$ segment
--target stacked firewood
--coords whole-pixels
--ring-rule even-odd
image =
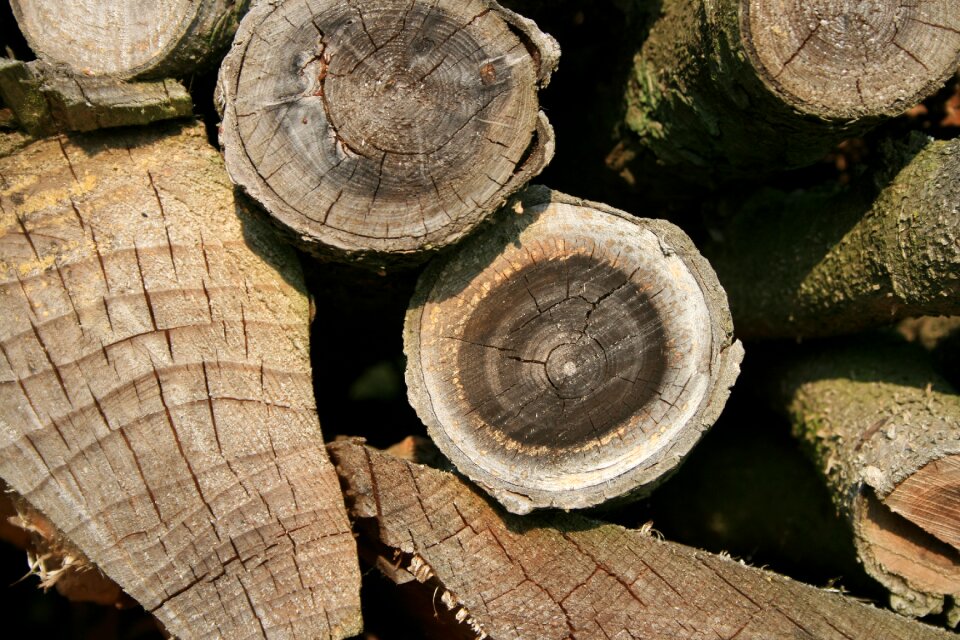
[[[376,568],[414,613],[432,607],[413,636],[520,638],[813,638],[948,637],[948,632],[909,618],[955,627],[960,620],[960,401],[954,383],[958,322],[912,318],[960,315],[960,141],[924,135],[917,120],[894,119],[946,86],[960,67],[960,15],[948,0],[907,4],[744,0],[593,3],[474,0],[212,0],[139,4],[11,0],[0,78],[0,472],[10,498],[3,535],[28,550],[31,571],[69,597],[125,606],[136,602],[173,637],[353,637],[384,605],[361,589],[362,568]],[[721,416],[744,360],[744,341],[756,370],[741,384],[783,415],[821,473],[864,570],[884,588],[892,612],[709,552],[618,525],[670,476]],[[402,339],[407,401],[421,423],[412,439],[381,424],[319,430],[325,405],[346,401],[323,386],[365,347],[309,334],[340,306],[369,309],[377,334]],[[623,17],[623,55],[596,77],[619,79],[581,100],[604,107],[584,114],[581,149],[612,148],[607,158],[575,157],[582,178],[532,186],[575,132],[552,125],[548,97],[562,51],[584,52],[592,43],[559,41],[538,27],[567,14],[578,28],[591,10]],[[808,168],[866,139],[873,151],[852,176],[815,183]],[[402,298],[406,318],[377,317],[380,298]],[[385,451],[338,432],[403,443]]]

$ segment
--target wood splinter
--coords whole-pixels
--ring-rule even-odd
[[[538,106],[537,89],[547,84],[560,55],[557,43],[529,21],[488,0],[426,2],[406,0],[341,2],[292,0],[258,5],[244,18],[233,47],[220,70],[219,92],[223,113],[221,139],[229,175],[308,251],[327,257],[382,266],[388,262],[407,261],[460,240],[545,166],[553,154],[553,131]]]
[[[738,374],[743,348],[734,340],[726,297],[712,270],[682,231],[667,222],[639,219],[599,204],[590,204],[541,188],[531,188],[515,201],[500,224],[468,240],[456,254],[432,264],[421,277],[404,325],[409,398],[440,449],[461,470],[515,514],[542,507],[577,508],[592,506],[622,495],[644,493],[673,470],[717,417]]]

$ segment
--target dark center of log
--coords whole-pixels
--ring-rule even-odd
[[[931,0],[923,3],[885,0],[860,0],[856,2],[839,2],[835,0],[741,0],[741,29],[746,47],[765,80],[796,104],[824,117],[835,118],[898,113],[911,106],[917,95],[942,83],[960,64],[960,16],[957,12],[955,0]]]
[[[555,259],[530,265],[503,282],[477,305],[465,331],[458,361],[467,401],[488,424],[519,447],[549,447],[555,451],[580,448],[604,438],[623,426],[626,420],[654,397],[667,366],[660,352],[664,338],[661,320],[649,294],[630,281],[631,274],[612,265],[602,256],[575,255],[564,259]]]

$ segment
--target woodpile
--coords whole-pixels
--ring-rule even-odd
[[[949,0],[874,2],[487,0],[211,0],[124,4],[12,0],[0,16],[0,319],[0,536],[27,554],[29,583],[113,613],[96,633],[68,620],[30,620],[31,632],[125,637],[494,638],[946,638],[960,622],[960,212],[960,15]],[[695,476],[732,495],[706,507],[692,497]],[[801,549],[813,525],[831,532],[830,549]],[[762,445],[723,450],[714,434],[738,433]],[[823,561],[805,569],[782,560],[811,553]],[[770,486],[761,505],[741,486]],[[774,540],[787,517],[790,541]],[[676,527],[678,511],[698,526]],[[749,517],[766,522],[747,536]]]

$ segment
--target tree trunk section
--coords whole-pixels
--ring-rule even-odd
[[[386,556],[380,566],[401,564],[400,579],[416,579],[436,591],[437,609],[442,604],[456,612],[456,619],[473,626],[479,637],[512,638],[711,638],[816,639],[946,638],[952,635],[842,597],[706,552],[659,540],[652,536],[568,514],[516,517],[495,509],[458,476],[424,467],[345,441],[330,446],[363,545],[381,549]]]
[[[667,222],[638,219],[605,206],[583,202],[543,188],[530,188],[514,201],[497,224],[465,242],[454,254],[431,264],[420,279],[405,322],[404,338],[409,398],[440,449],[463,472],[516,514],[542,507],[581,508],[629,494],[641,495],[672,471],[719,415],[739,371],[743,348],[731,338],[732,327],[724,293],[709,266],[682,231]]]
[[[960,173],[960,140],[934,141],[917,136],[909,147],[897,147],[898,162],[877,196],[875,187],[838,193],[826,190],[795,194],[767,191],[755,196],[724,231],[722,239],[705,250],[726,289],[739,338],[800,338],[852,333],[915,315],[960,314]]]
[[[312,390],[308,348],[308,307],[295,254],[274,242],[269,230],[236,202],[218,154],[209,145],[201,125],[119,134],[42,140],[0,160],[0,355],[0,476],[177,637],[253,638],[279,634],[341,638],[359,632],[359,574],[354,546],[336,477],[323,448]]]
[[[661,161],[721,173],[728,167],[748,173],[803,166],[822,158],[836,143],[910,107],[937,90],[960,67],[960,17],[953,1],[863,3],[852,1],[786,2],[782,0],[663,0],[660,17],[637,56],[628,85],[626,124]]]
[[[811,454],[826,476],[837,506],[851,523],[858,553],[867,571],[891,592],[891,604],[901,613],[920,616],[946,608],[950,624],[958,623],[956,600],[960,593],[960,554],[957,543],[960,526],[960,428],[960,396],[934,372],[925,353],[909,345],[866,343],[820,351],[791,365],[782,382],[795,433],[808,444]]]
[[[350,2],[286,0],[278,3],[261,3],[246,16],[221,70],[219,90],[224,110],[221,138],[228,170],[235,182],[267,209],[300,246],[318,255],[379,266],[387,263],[424,258],[423,253],[457,242],[503,203],[507,197],[544,168],[553,154],[553,133],[544,115],[538,111],[537,88],[546,85],[560,53],[555,41],[538,30],[536,25],[490,1],[356,0]]]
[[[233,38],[239,19],[247,9],[250,0],[155,0],[151,2],[115,2],[111,0],[11,0],[11,7],[22,32],[31,48],[40,59],[54,64],[65,65],[78,75],[111,76],[122,79],[184,77],[215,65]]]
[[[39,62],[27,63],[0,58],[0,98],[13,111],[20,126],[35,136],[42,136],[60,132],[89,131],[102,128],[142,125],[162,120],[193,116],[193,102],[183,85],[176,80],[166,79],[161,81],[128,83],[110,78],[91,77],[72,75]]]

